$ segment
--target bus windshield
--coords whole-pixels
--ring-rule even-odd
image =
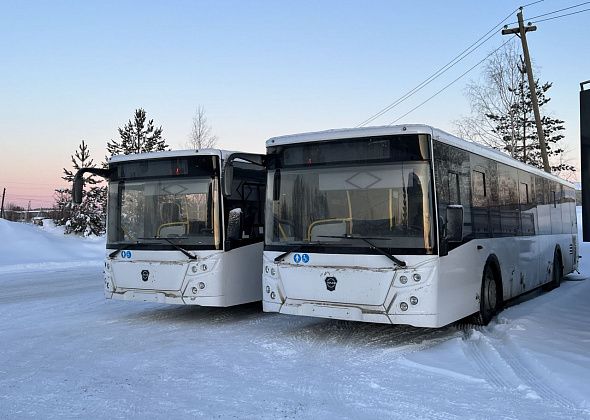
[[[404,135],[324,143],[324,152],[307,144],[307,150],[289,150],[289,146],[273,148],[277,155],[273,158],[269,152],[270,169],[268,174],[266,224],[266,244],[269,249],[286,250],[291,246],[308,244],[315,248],[340,248],[345,252],[362,252],[373,245],[393,253],[410,254],[432,253],[434,240],[431,172],[428,149],[425,145],[426,136]],[[355,238],[370,240],[351,240]]]
[[[162,175],[149,178],[131,179],[116,179],[109,184],[108,219],[108,247],[119,247],[131,243],[136,250],[145,246],[155,248],[169,248],[172,240],[175,245],[190,249],[220,249],[219,211],[218,200],[217,178],[204,174],[204,169],[201,174],[172,177]],[[120,168],[119,173],[125,172]],[[131,168],[126,167],[128,173]],[[154,174],[153,168],[150,173]]]

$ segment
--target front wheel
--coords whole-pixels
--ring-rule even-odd
[[[480,311],[474,315],[473,322],[478,325],[487,325],[491,320],[499,311],[501,307],[501,301],[497,279],[490,264],[486,264],[483,273],[480,300]]]

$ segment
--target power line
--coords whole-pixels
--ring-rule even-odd
[[[526,4],[522,6],[523,8],[536,4],[543,2],[545,0],[540,0],[536,1]],[[517,10],[516,8],[515,12]]]
[[[421,90],[433,81],[445,73],[484,44],[495,35],[495,31],[519,9],[517,8],[512,11],[503,19],[482,36],[456,56],[450,61],[426,79],[409,91],[379,111],[356,126],[357,127],[363,127],[381,116],[397,106]],[[527,4],[521,7],[525,7],[539,3],[545,0],[538,0]]]
[[[401,119],[405,117],[428,102],[458,81],[474,69],[480,65],[492,55],[506,45],[510,41],[515,37],[513,36],[506,41],[498,47],[473,66],[451,82],[424,101],[387,125],[392,125]]]
[[[575,5],[560,9],[556,10],[546,13],[532,17],[526,20],[531,20],[557,13],[568,10],[578,7],[588,4],[590,4],[590,0],[585,2],[581,3]]]
[[[535,22],[539,22],[565,16],[569,16],[570,14],[574,14],[589,10],[586,9],[572,13],[554,17],[550,19],[545,19],[536,21],[535,19],[546,16],[547,16],[568,10],[589,4],[590,4],[590,1],[586,1],[581,3],[580,3],[567,7],[560,9],[555,10],[528,18],[527,21],[531,22],[535,20]],[[517,20],[506,25],[511,25],[518,24]]]
[[[535,23],[538,23],[548,21],[573,15],[588,11],[590,11],[590,8],[586,8],[588,9],[584,9],[577,11],[553,17],[540,20],[536,20]]]
[[[488,36],[482,41],[483,37],[471,45],[456,57],[419,84],[396,100],[381,110],[358,125],[356,127],[361,127],[366,125],[386,113],[400,104],[410,97],[417,93],[436,79],[441,76],[472,53],[496,34],[493,32],[490,36],[490,32],[485,33],[484,37]],[[499,25],[500,26],[502,22],[492,29],[495,31]],[[479,43],[475,48],[472,47]]]

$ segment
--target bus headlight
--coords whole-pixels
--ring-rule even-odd
[[[415,296],[411,296],[410,299],[410,303],[413,305],[417,305],[418,303],[418,298]]]
[[[271,292],[271,289],[269,285],[267,285],[265,289],[267,294]]]
[[[419,273],[415,273],[414,275],[413,273],[413,277],[414,281],[419,282],[421,279],[421,275]]]
[[[199,289],[204,289],[205,287],[205,283],[201,282],[199,282],[198,285]]]
[[[265,266],[265,273],[268,274],[269,274],[270,270],[269,266]]]
[[[274,300],[276,296],[275,292],[273,292],[275,291],[271,292],[270,296],[272,300],[273,299]]]
[[[399,280],[401,284],[406,284],[408,280],[407,276],[402,275],[399,279]]]
[[[405,302],[401,302],[400,305],[400,309],[403,311],[407,311],[408,309],[408,304]]]

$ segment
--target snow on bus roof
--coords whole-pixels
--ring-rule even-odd
[[[163,151],[122,155],[116,155],[109,158],[108,163],[114,163],[138,160],[153,159],[168,158],[190,156],[218,156],[224,159],[236,151],[231,151],[219,149],[190,149],[188,150],[179,150]]]
[[[498,150],[470,141],[465,140],[441,130],[428,125],[418,124],[409,124],[405,125],[381,126],[354,128],[334,129],[314,132],[310,132],[288,135],[270,138],[266,143],[267,147],[299,143],[345,139],[404,134],[429,134],[435,139],[449,145],[486,157],[492,158],[498,162],[542,176],[560,183],[569,187],[574,188],[573,184],[554,175],[545,172],[539,169],[521,162]]]

